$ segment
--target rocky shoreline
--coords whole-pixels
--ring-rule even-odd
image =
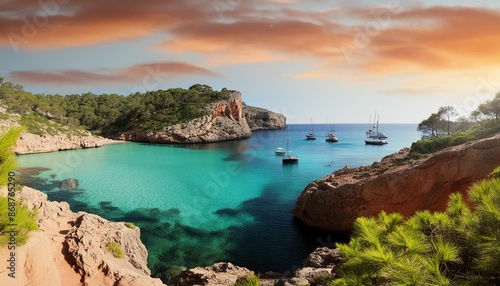
[[[241,93],[233,92],[227,101],[221,101],[210,104],[205,109],[206,115],[184,123],[167,126],[162,130],[153,132],[141,130],[132,130],[110,135],[106,138],[93,135],[87,131],[81,130],[72,133],[67,127],[61,127],[64,131],[55,135],[51,134],[38,135],[27,132],[23,133],[14,149],[17,155],[99,147],[109,144],[126,141],[174,144],[206,143],[245,139],[251,136],[252,131],[285,129],[286,119],[283,115],[272,112],[266,109],[248,106],[243,103]],[[20,118],[0,124],[4,126],[18,126]]]
[[[486,177],[496,167],[500,165],[500,134],[493,137],[452,147],[422,158],[415,158],[410,153],[410,149],[406,148],[394,154],[385,157],[379,162],[374,162],[372,166],[353,168],[346,167],[311,183],[305,188],[299,197],[292,213],[308,226],[332,232],[351,232],[354,221],[359,217],[376,216],[382,209],[389,213],[396,212],[409,216],[420,210],[440,211],[445,209],[449,195],[453,192],[465,193],[472,184]]]
[[[68,135],[64,134],[58,135],[47,135],[41,136],[26,132],[18,139],[16,146],[14,148],[14,152],[19,155],[27,154],[42,153],[69,150],[91,148],[101,147],[107,144],[119,143],[120,141],[105,138],[91,135],[90,133],[86,135]]]
[[[31,232],[29,240],[25,245],[16,248],[16,278],[6,280],[2,285],[16,286],[21,285],[79,286],[84,285],[103,285],[126,286],[165,285],[160,279],[150,277],[151,273],[147,265],[147,251],[140,239],[140,228],[120,222],[111,222],[99,216],[84,212],[73,213],[66,202],[58,202],[48,201],[46,194],[25,186],[17,195],[31,210],[38,209],[36,220],[40,230]],[[305,261],[303,267],[289,273],[260,273],[260,285],[268,286],[289,285],[308,285],[308,279],[323,274],[332,274],[342,259],[338,251],[324,247],[316,249]],[[232,286],[237,280],[256,273],[246,268],[235,266],[228,262],[221,262],[208,266],[186,270],[171,280],[168,285],[182,286],[193,285],[217,285]],[[106,246],[109,242],[117,243],[123,251],[125,257],[119,258],[112,255]],[[8,257],[8,248],[0,249],[0,257]],[[0,267],[6,269],[8,261],[2,259]],[[1,188],[0,193],[6,196],[6,188]]]
[[[122,222],[111,222],[98,216],[83,212],[73,213],[66,202],[56,202],[48,201],[46,194],[25,186],[17,195],[16,199],[20,199],[31,209],[38,209],[37,222],[40,230],[31,232],[28,242],[23,246],[16,248],[16,278],[12,279],[2,278],[2,285],[49,285],[53,286],[62,285],[66,286],[95,285],[134,285],[138,286],[149,285],[163,285],[160,279],[150,278],[150,271],[147,266],[147,251],[140,239],[140,231],[138,227],[129,228]],[[107,243],[117,243],[123,251],[123,258],[117,258],[108,251]],[[4,248],[0,250],[0,257],[7,257],[8,249]],[[1,259],[0,264],[1,269],[6,269],[8,261]],[[6,195],[6,189],[2,188],[2,194]]]
[[[408,216],[421,209],[444,210],[449,193],[457,191],[464,193],[471,184],[484,178],[500,163],[500,135],[449,148],[434,154],[422,156],[411,154],[408,147],[369,166],[353,168],[346,167],[311,183],[304,189],[293,211],[294,215],[309,226],[335,232],[349,232],[357,216],[374,216],[382,210],[401,213]],[[140,230],[136,227],[130,228],[119,222],[110,222],[98,216],[83,212],[73,213],[66,202],[49,202],[45,194],[25,186],[19,196],[31,208],[39,208],[37,221],[41,231],[34,232],[27,244],[19,249],[20,273],[26,273],[22,278],[9,285],[25,285],[30,283],[44,285],[164,285],[159,279],[151,278],[146,262],[148,253],[140,239]],[[338,250],[326,248],[320,248],[309,255],[303,266],[289,273],[260,273],[260,285],[271,286],[291,285],[306,286],[315,276],[334,274],[342,258]],[[168,285],[233,285],[239,279],[256,273],[246,268],[235,266],[227,262],[220,262],[213,265],[186,270],[171,280]],[[122,260],[112,256],[105,248],[106,242],[117,242],[124,250],[125,256]]]

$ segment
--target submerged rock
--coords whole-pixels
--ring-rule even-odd
[[[72,179],[67,179],[62,181],[59,186],[59,189],[62,190],[68,191],[70,190],[74,190],[78,188],[79,184],[78,180],[76,179],[74,179],[70,178]]]

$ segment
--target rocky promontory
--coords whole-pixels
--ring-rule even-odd
[[[266,109],[257,107],[249,106],[243,103],[243,112],[246,120],[249,126],[252,131],[265,130],[280,130],[286,128],[286,118],[284,115],[273,112]]]
[[[452,192],[461,192],[463,195],[472,184],[484,178],[496,167],[500,164],[500,134],[493,137],[449,148],[423,158],[412,158],[408,149],[404,149],[392,155],[386,157],[370,166],[352,168],[346,167],[311,183],[305,188],[298,199],[292,212],[299,219],[309,226],[333,232],[347,232],[351,230],[356,219],[362,216],[374,216],[383,210],[389,213],[396,212],[409,216],[420,210],[440,211],[445,209],[448,197]]]
[[[251,131],[244,117],[242,97],[241,93],[237,92],[233,92],[227,101],[221,101],[210,104],[205,109],[207,115],[195,119],[188,122],[167,126],[159,131],[152,131],[134,130],[122,132],[111,136],[111,138],[121,140],[157,143],[170,143],[174,144],[185,143],[203,143],[225,141],[241,139],[250,137]]]
[[[147,251],[140,239],[140,231],[138,227],[131,228],[120,222],[111,222],[98,216],[83,212],[75,213],[70,210],[68,204],[64,202],[52,202],[47,200],[47,195],[39,191],[30,188],[24,187],[17,197],[27,204],[30,209],[38,208],[37,223],[40,230],[31,232],[26,244],[15,249],[16,262],[15,271],[17,275],[13,278],[5,276],[2,280],[1,285],[79,286],[86,285],[133,285],[137,286],[150,285],[163,285],[160,279],[150,278],[150,271],[147,265]],[[0,250],[0,265],[1,269],[7,269],[7,260],[2,258],[9,257],[9,251],[6,247]],[[117,257],[111,253],[107,246],[111,243],[120,247],[123,253],[123,257]]]

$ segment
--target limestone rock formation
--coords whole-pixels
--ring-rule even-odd
[[[242,106],[243,105],[241,93],[233,92],[227,101],[220,101],[209,105],[206,109],[208,115],[187,122],[165,127],[163,130],[154,132],[147,132],[140,130],[136,130],[128,131],[112,136],[113,139],[144,142],[159,143],[200,143],[224,141],[247,138],[251,136],[251,131],[243,115]]]
[[[17,154],[22,154],[39,153],[57,151],[98,147],[102,146],[106,143],[109,143],[110,140],[100,137],[93,136],[89,133],[86,135],[68,135],[64,134],[56,135],[51,135],[47,134],[42,137],[31,133],[26,132],[22,134],[14,148],[14,152]]]
[[[264,286],[304,286],[309,285],[309,281],[318,275],[335,274],[337,267],[342,260],[339,250],[323,247],[317,249],[309,255],[303,266],[293,272],[285,273],[281,273],[269,272],[260,274],[259,285]],[[207,267],[199,267],[183,271],[182,273],[171,280],[171,284],[175,286],[201,285],[220,286],[233,286],[235,282],[239,279],[250,276],[255,273],[245,268],[236,266],[227,262],[220,262]]]
[[[140,233],[139,228],[129,229],[122,223],[108,221],[98,216],[82,212],[75,213],[70,210],[68,204],[64,202],[52,202],[47,200],[47,194],[24,186],[17,199],[22,199],[30,209],[38,208],[37,222],[41,231],[32,232],[26,245],[16,248],[17,263],[16,268],[17,278],[2,278],[2,285],[42,285],[53,286],[62,285],[67,286],[98,285],[163,285],[161,281],[150,277],[150,272],[146,265],[147,252],[139,237]],[[120,259],[113,256],[106,248],[107,242],[117,242],[123,250],[124,257]],[[0,257],[6,257],[8,249],[0,249]],[[6,269],[6,260],[2,259],[0,265],[1,269]]]
[[[449,148],[425,158],[409,160],[407,156],[410,149],[405,149],[395,154],[386,157],[380,162],[375,162],[372,166],[353,168],[346,167],[311,183],[304,189],[297,201],[293,214],[307,225],[317,228],[334,232],[346,232],[351,230],[354,222],[359,216],[373,216],[384,210],[389,213],[396,212],[409,216],[420,210],[428,209],[432,211],[444,210],[450,193],[455,192],[465,193],[472,184],[484,178],[496,167],[500,164],[500,134],[493,137]]]
[[[204,285],[217,286],[233,286],[239,278],[247,277],[254,273],[246,268],[235,266],[233,264],[226,262],[220,262],[207,267],[199,267],[183,271],[181,274],[172,279],[171,283],[176,286]]]
[[[285,116],[262,108],[257,107],[249,106],[243,103],[243,112],[246,120],[249,126],[252,131],[259,130],[280,130],[286,128],[286,120]]]

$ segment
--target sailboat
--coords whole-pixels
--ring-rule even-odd
[[[298,163],[299,158],[290,151],[289,150],[290,141],[288,135],[287,138],[287,143],[285,156],[286,157],[282,158],[282,164],[291,164]]]
[[[326,134],[327,138],[325,140],[328,142],[337,142],[339,141],[338,136],[337,138],[334,132],[334,127],[332,124],[332,129]]]
[[[372,145],[383,145],[388,143],[387,141],[388,137],[382,132],[380,132],[378,128],[379,124],[379,119],[375,113],[374,120],[375,120],[376,117],[376,123],[375,125],[375,121],[373,126],[371,129],[369,126],[368,132],[367,130],[366,135],[365,144]],[[371,115],[370,117],[370,127],[371,125]]]
[[[311,120],[311,125],[312,129],[311,133],[307,134],[306,136],[306,140],[316,140],[316,138],[314,126],[312,122],[312,118]]]

